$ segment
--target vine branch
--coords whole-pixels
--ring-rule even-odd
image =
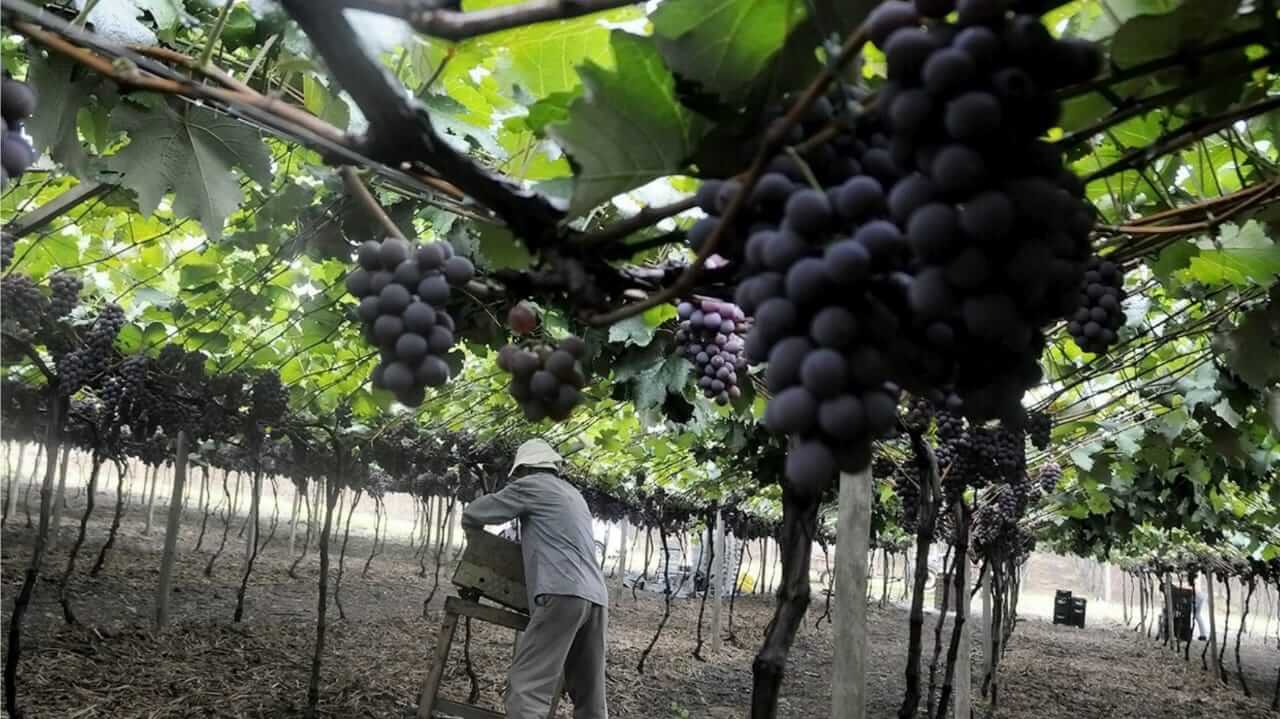
[[[567,19],[624,6],[636,4],[636,0],[532,0],[516,5],[509,5],[465,12],[437,7],[424,0],[345,0],[346,7],[397,17],[404,20],[419,33],[450,40],[460,40],[494,32],[551,21]]]

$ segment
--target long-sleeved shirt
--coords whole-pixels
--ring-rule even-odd
[[[471,524],[496,525],[518,517],[521,521],[522,554],[530,609],[536,606],[536,598],[544,594],[567,595],[581,598],[603,607],[609,603],[603,575],[596,561],[592,517],[583,496],[569,483],[551,473],[534,473],[516,480],[497,493],[481,497],[470,504],[464,512],[463,521]]]

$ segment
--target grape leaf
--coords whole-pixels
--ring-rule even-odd
[[[709,4],[703,0],[667,0],[651,16],[655,40],[667,65],[676,75],[699,84],[702,89],[713,92],[729,103],[740,101],[743,93],[782,47],[789,33],[808,16],[806,3],[795,0],[717,0]]]
[[[1280,379],[1280,298],[1280,292],[1272,292],[1272,298],[1265,308],[1252,311],[1245,316],[1238,328],[1219,337],[1219,341],[1223,344],[1227,363],[1243,379],[1253,387],[1263,388]]]
[[[691,365],[680,356],[672,354],[660,363],[641,373],[637,378],[635,384],[634,402],[637,409],[642,411],[659,406],[664,400],[668,392],[681,393],[687,381]]]
[[[647,323],[643,316],[635,316],[610,325],[608,338],[610,342],[618,342],[645,347],[654,339],[655,328]]]
[[[26,126],[37,152],[47,150],[51,158],[76,176],[85,177],[89,172],[89,159],[80,140],[77,128],[77,115],[97,82],[90,76],[75,78],[77,65],[65,56],[51,53],[46,57],[34,52],[29,67],[27,80],[39,99],[35,111]]]
[[[565,149],[575,170],[574,192],[568,214],[577,215],[618,194],[682,169],[697,140],[705,133],[707,125],[701,117],[682,107],[675,98],[675,80],[664,66],[651,40],[615,30],[610,37],[617,69],[610,71],[590,60],[578,69],[584,85],[584,94],[571,103],[568,120],[548,126],[547,131]]]
[[[173,212],[198,219],[211,239],[220,239],[225,220],[242,202],[242,193],[235,169],[239,169],[261,185],[269,185],[272,177],[271,160],[260,134],[250,126],[202,107],[186,106],[179,108],[166,104],[149,112],[124,102],[112,115],[112,129],[128,132],[130,143],[108,160],[108,168],[121,174],[119,183],[137,193],[140,210],[145,214],[153,214],[167,192],[174,192]]]

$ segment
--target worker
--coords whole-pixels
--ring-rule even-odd
[[[563,458],[546,442],[535,438],[520,445],[509,475],[515,478],[499,491],[473,501],[462,514],[463,527],[478,528],[519,518],[523,560],[531,615],[510,668],[506,698],[506,716],[512,719],[546,719],[556,687],[563,674],[565,689],[574,703],[574,719],[607,719],[605,671],[608,595],[602,573],[596,561],[592,517],[583,496],[560,475]]]

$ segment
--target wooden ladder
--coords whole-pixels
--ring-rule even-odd
[[[530,619],[527,615],[497,607],[484,605],[472,600],[451,596],[446,599],[445,614],[438,636],[433,664],[420,698],[417,719],[431,719],[440,715],[461,717],[465,719],[504,719],[505,715],[485,708],[440,697],[439,687],[460,618],[470,618],[506,627],[520,632],[525,630]],[[555,716],[563,686],[563,676],[554,691],[548,719]]]

